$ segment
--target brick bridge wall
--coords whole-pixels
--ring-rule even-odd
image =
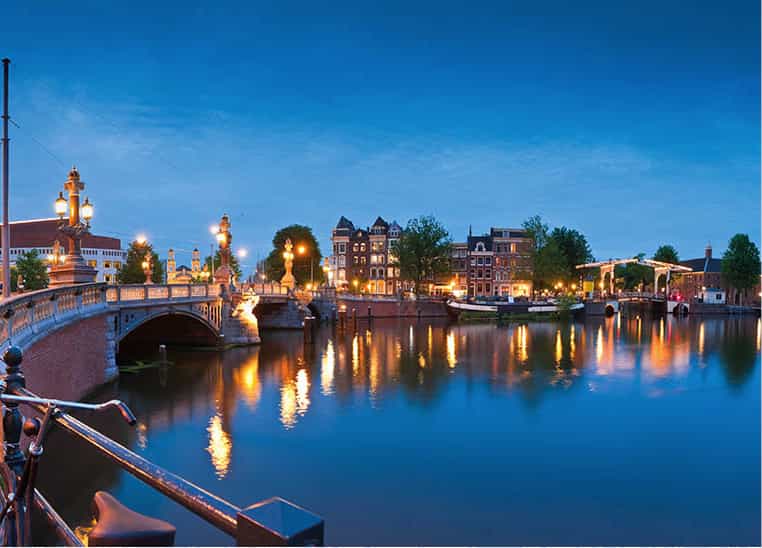
[[[25,349],[22,370],[25,376],[27,387],[32,391],[42,396],[63,399],[80,399],[97,387],[114,379],[118,374],[115,362],[114,315],[110,313],[87,318],[58,329]]]
[[[352,309],[356,309],[359,317],[367,317],[369,307],[371,316],[380,318],[401,317],[447,317],[447,310],[444,301],[428,300],[359,300],[338,298],[337,302],[340,307],[345,304],[348,316],[351,315]]]

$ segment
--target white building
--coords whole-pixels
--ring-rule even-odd
[[[32,250],[36,250],[42,260],[46,260],[47,256],[52,254],[54,241],[58,240],[65,251],[68,246],[68,239],[57,230],[59,222],[57,218],[45,219],[15,221],[10,223],[10,264],[14,267],[17,257]],[[82,243],[82,254],[88,265],[96,269],[97,273],[96,280],[100,282],[116,283],[116,274],[126,260],[127,252],[121,249],[121,241],[117,238],[92,235],[83,236]],[[2,234],[2,229],[0,225],[0,238]],[[3,252],[0,248],[0,260]]]

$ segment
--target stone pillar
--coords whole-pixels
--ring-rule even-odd
[[[295,286],[295,278],[292,273],[294,255],[292,249],[293,249],[293,245],[290,239],[287,239],[285,243],[285,250],[283,254],[284,261],[285,273],[281,279],[280,284],[288,289],[293,290]]]
[[[232,282],[233,274],[230,263],[232,236],[230,229],[231,224],[228,215],[223,214],[219,227],[219,231],[217,235],[221,266],[214,271],[214,279],[217,284],[222,285],[230,285]]]

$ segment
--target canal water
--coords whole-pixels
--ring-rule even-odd
[[[346,545],[487,545],[682,545],[758,545],[760,541],[760,322],[755,318],[668,318],[651,320],[616,317],[582,322],[457,325],[401,321],[363,323],[356,334],[321,327],[312,346],[304,347],[300,332],[265,332],[262,346],[222,352],[170,351],[171,368],[122,375],[118,385],[97,395],[101,399],[116,395],[129,403],[140,423],[132,429],[113,416],[82,415],[84,419],[149,459],[242,507],[276,494],[320,513],[326,520],[326,543]],[[64,432],[55,432],[47,443],[40,487],[69,522],[88,523],[91,493],[102,488],[139,511],[167,520],[178,526],[177,544],[208,545],[230,544],[229,538],[121,470]],[[157,358],[156,349],[146,349],[146,358]]]

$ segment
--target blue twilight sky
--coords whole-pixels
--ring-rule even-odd
[[[758,2],[407,2],[9,2],[3,9],[0,54],[13,59],[11,114],[21,128],[12,127],[12,219],[48,216],[69,166],[76,163],[96,206],[95,232],[129,238],[143,231],[163,250],[171,246],[184,251],[212,242],[207,228],[224,212],[231,214],[235,244],[248,247],[253,259],[268,252],[273,231],[288,223],[312,225],[326,253],[331,230],[341,214],[364,226],[378,215],[404,223],[412,216],[434,213],[460,241],[472,224],[475,234],[496,226],[517,226],[530,215],[540,214],[552,225],[567,225],[585,232],[598,259],[653,251],[661,243],[673,243],[683,258],[700,256],[708,240],[719,254],[732,234],[745,231],[760,242],[760,15]]]

